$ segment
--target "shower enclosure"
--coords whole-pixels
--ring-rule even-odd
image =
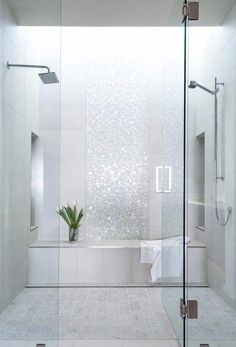
[[[53,251],[55,258],[49,258],[47,254],[40,255],[40,261],[35,272],[43,274],[46,286],[30,285],[31,277],[30,268],[31,247],[36,241],[44,239],[52,239],[58,245],[59,235],[59,221],[55,213],[55,207],[60,203],[60,183],[59,179],[60,165],[60,84],[43,84],[51,82],[46,78],[54,76],[51,71],[55,71],[60,81],[60,28],[61,6],[60,1],[53,1],[53,6],[46,9],[50,18],[47,25],[53,25],[49,30],[35,19],[32,24],[31,17],[38,13],[32,1],[26,2],[22,14],[27,13],[29,22],[22,23],[14,7],[18,2],[0,1],[0,95],[1,99],[0,172],[1,181],[0,186],[1,195],[0,212],[0,296],[1,324],[0,341],[1,346],[15,345],[20,346],[34,346],[48,340],[47,345],[54,341],[57,346],[58,332],[59,288],[51,288],[45,269],[52,264],[52,277],[58,282],[59,251],[57,247]],[[17,8],[22,11],[22,4]]]
[[[35,346],[66,347],[199,346],[230,347],[235,345],[236,255],[235,222],[235,88],[236,68],[235,63],[236,5],[234,0],[192,1],[169,0],[135,4],[131,1],[107,2],[59,0],[34,2],[25,0],[24,5],[17,0],[0,0],[0,63],[1,80],[0,189],[1,193],[0,214],[0,347],[31,347]],[[67,204],[85,212],[79,228],[78,242],[69,242],[69,226],[57,215],[57,209]]]

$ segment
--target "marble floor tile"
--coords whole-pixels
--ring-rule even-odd
[[[0,341],[0,347],[27,347],[27,342],[25,341]]]
[[[188,343],[188,347],[200,347],[200,344],[209,344],[210,347],[219,347],[219,346],[215,341],[209,340],[211,341],[207,340],[189,340]],[[220,346],[222,347],[225,345]]]
[[[34,347],[37,342],[47,340],[47,347],[94,347],[87,344],[89,343],[101,345],[100,341],[104,341],[103,347],[114,345],[120,347],[144,346],[151,347],[155,343],[162,343],[164,347],[169,345],[173,347],[177,347],[176,336],[182,337],[182,322],[179,315],[179,289],[173,288],[155,288],[136,288],[132,287],[120,288],[83,288],[63,288],[59,290],[54,288],[28,288],[23,290],[15,299],[0,315],[0,341],[0,347],[16,347],[16,339],[18,347]],[[197,299],[199,303],[199,320],[188,320],[189,347],[195,347],[206,341],[211,341],[210,347],[231,347],[236,346],[236,311],[227,304],[211,288],[189,288],[187,297]],[[163,300],[165,308],[162,304]]]
[[[210,347],[213,345],[218,347],[217,343],[222,343],[222,341],[228,341],[229,346],[231,342],[236,347],[236,310],[230,306],[210,288],[188,288],[188,299],[196,299],[198,302],[198,307],[199,315],[197,320],[188,320],[187,328],[188,330],[188,338],[191,343],[189,347],[198,346],[205,341],[211,341]],[[182,327],[181,322],[179,319],[179,293],[177,288],[167,288],[162,291],[162,295],[167,313],[169,319],[177,336],[182,337]]]
[[[108,340],[110,341],[104,340],[96,340],[98,341],[93,340],[90,340],[86,341],[75,341],[73,347],[122,347],[122,342],[121,340],[117,341]]]
[[[25,340],[38,340],[42,339],[55,340],[93,340],[123,340],[174,339],[175,335],[161,302],[161,293],[160,288],[108,288],[61,288],[60,290],[53,288],[28,288],[23,290],[8,307],[4,310],[0,316],[0,338],[10,340],[22,339]]]
[[[137,341],[134,340],[130,341],[123,341],[122,347],[172,347],[171,342],[172,341],[159,340],[155,340],[149,341],[151,340],[147,340]]]
[[[28,341],[28,344],[27,342],[26,347],[36,347],[36,344],[45,344],[46,346],[47,347],[74,347],[72,346],[67,345],[69,346],[66,345],[68,344],[64,344],[60,346],[58,341],[57,340],[53,341],[47,340],[46,341],[41,339],[38,340]]]

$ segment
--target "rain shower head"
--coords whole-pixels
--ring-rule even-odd
[[[217,88],[213,91],[207,88],[195,81],[190,81],[189,86],[187,86],[191,89],[196,89],[194,88],[198,87],[211,94],[212,95],[218,94],[217,93],[219,90],[219,88]]]
[[[38,74],[40,78],[44,84],[48,84],[59,83],[59,81],[55,72],[48,72],[46,73],[40,73]]]
[[[48,71],[45,73],[40,73],[38,74],[41,80],[44,84],[48,84],[59,83],[59,81],[55,72],[51,72],[48,66],[40,65],[35,65],[17,64],[10,64],[8,61],[7,63],[7,68],[9,69],[12,67],[30,68],[45,69]]]

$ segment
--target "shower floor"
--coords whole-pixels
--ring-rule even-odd
[[[161,302],[161,288],[60,288],[60,290],[53,288],[29,288],[23,290],[11,304],[6,309],[0,316],[0,340],[6,339],[9,340],[19,339],[28,340],[41,338],[46,339],[63,339],[67,340],[94,339],[148,340],[161,340],[176,339],[175,335]]]
[[[187,325],[188,333],[189,346],[199,347],[200,343],[206,343],[210,344],[210,347],[236,347],[236,310],[230,306],[210,288],[188,288],[188,299],[194,299],[198,301],[198,319],[194,320],[189,320]],[[177,288],[166,288],[166,290],[162,292],[162,300],[164,300],[167,308],[169,318],[177,336],[182,336],[182,323],[179,318],[179,304],[176,300],[179,292]]]
[[[39,343],[45,343],[47,347],[179,347],[179,344],[175,341],[151,340],[153,341],[141,340],[87,340],[73,341],[69,340],[57,341],[52,341],[44,340]],[[0,347],[35,347],[38,341],[34,340],[35,341],[14,341],[8,342],[4,341],[0,341]]]
[[[180,288],[63,288],[59,290],[55,288],[25,288],[8,307],[0,314],[0,340],[25,340],[29,342],[21,342],[20,347],[31,347],[30,340],[35,340],[32,345],[43,340],[65,340],[58,346],[79,347],[87,347],[90,339],[94,341],[88,346],[108,346],[104,340],[108,340],[109,347],[134,347],[145,346],[150,347],[157,346],[177,346],[175,334],[172,325],[177,333],[182,331],[178,300],[180,293]],[[199,346],[200,343],[218,340],[215,344],[211,342],[211,346],[235,346],[236,336],[236,312],[209,288],[189,288],[189,297],[199,299],[199,319],[188,322],[188,331],[189,339],[193,340],[191,346]],[[161,302],[161,297],[168,309],[170,321]],[[52,341],[46,345],[55,347]],[[0,347],[9,345],[4,344],[0,342]]]

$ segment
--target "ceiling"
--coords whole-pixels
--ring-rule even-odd
[[[182,16],[181,13],[183,0],[6,0],[17,20],[19,25],[32,26],[133,26],[171,26],[180,25]],[[236,2],[236,0],[199,0],[200,4],[200,20],[194,25],[220,25],[228,13]]]

